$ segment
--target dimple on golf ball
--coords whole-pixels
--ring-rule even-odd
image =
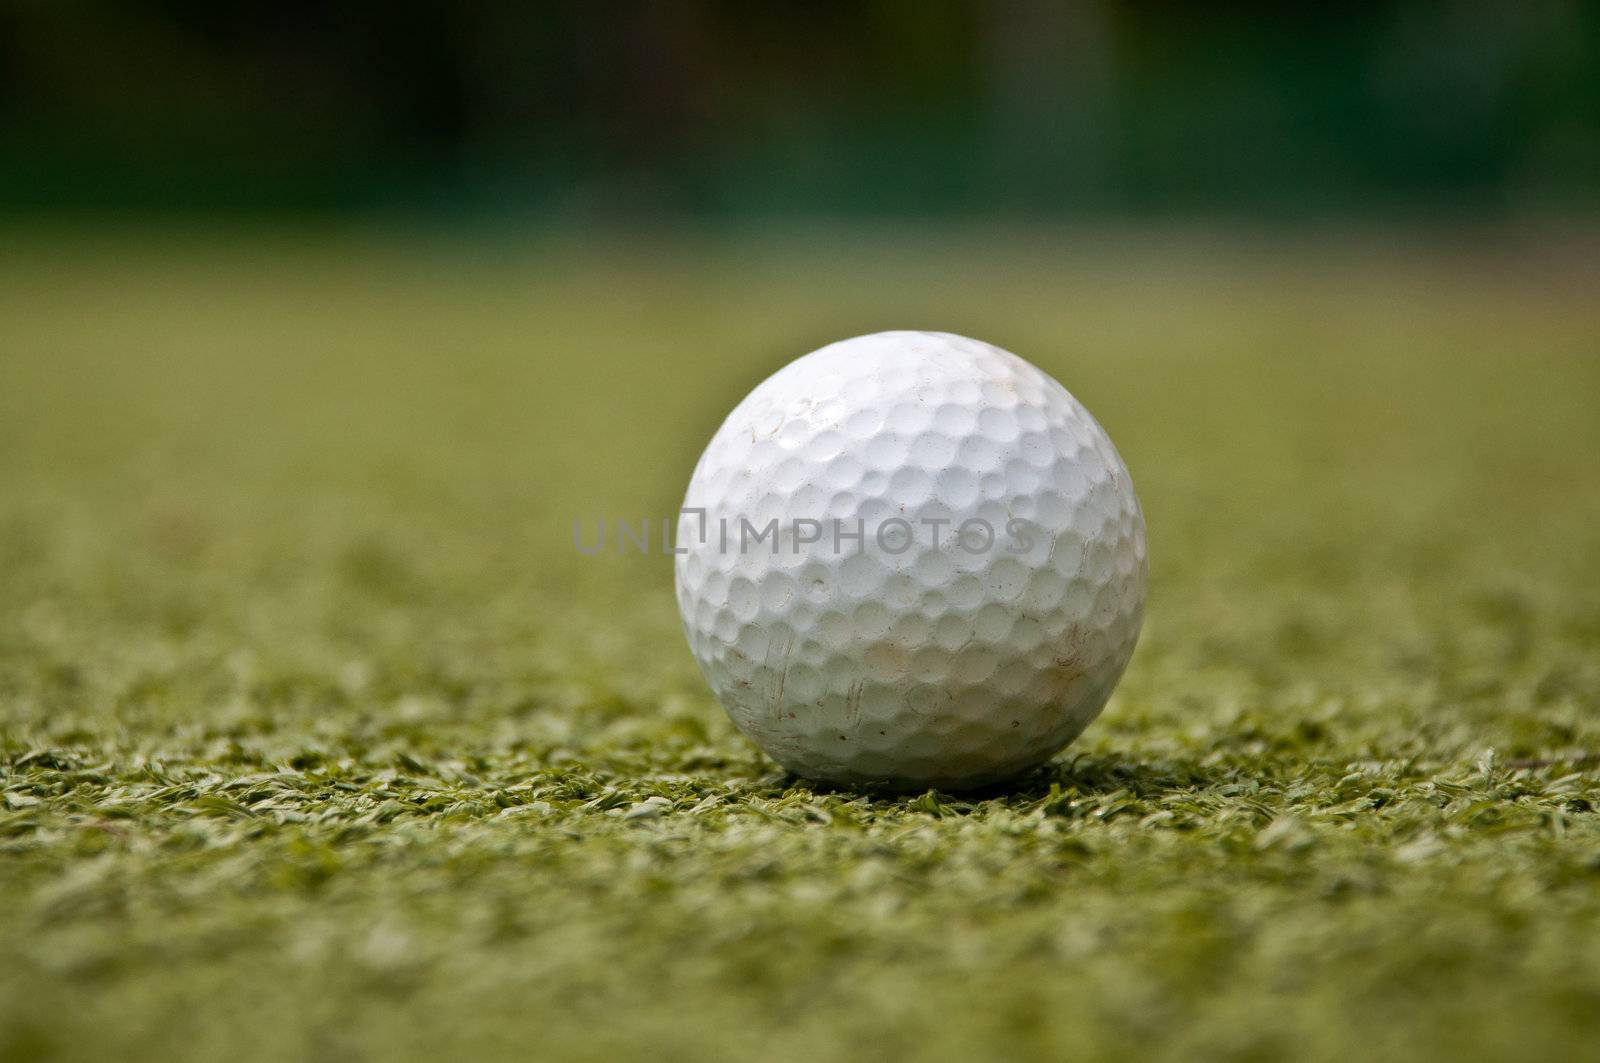
[[[957,789],[994,783],[1044,762],[1097,717],[1130,659],[1140,629],[1146,590],[1146,529],[1128,471],[1102,428],[1063,386],[1030,363],[993,345],[946,333],[899,331],[846,339],[803,356],[764,381],[726,418],[694,469],[680,518],[675,588],[688,641],[708,682],[738,728],[780,764],[801,777],[835,784]]]

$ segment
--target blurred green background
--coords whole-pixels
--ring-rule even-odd
[[[0,1060],[727,1059],[1361,1060],[1591,1058],[1600,1039],[1600,151],[1595,4],[1375,4],[1340,10],[1138,4],[227,5],[0,0]],[[993,792],[888,797],[825,790],[784,775],[736,733],[698,675],[679,629],[667,557],[575,552],[571,523],[670,515],[719,419],[768,372],[827,341],[889,327],[957,330],[1013,349],[1065,382],[1118,441],[1149,519],[1151,598],[1139,650],[1105,713],[1059,760]]]
[[[822,214],[854,216],[1166,214],[1201,211],[1303,217],[1342,212],[1509,212],[1595,206],[1600,159],[1600,4],[1576,2],[1318,5],[1049,2],[666,4],[237,3],[6,0],[0,7],[0,206],[120,207],[521,213],[569,221],[663,216],[711,221]]]

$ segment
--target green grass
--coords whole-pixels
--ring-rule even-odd
[[[1593,242],[1515,234],[1214,238],[1192,233],[873,233],[571,243],[342,232],[37,230],[9,234],[0,259],[0,1058],[1085,1058],[1574,1058],[1600,1041],[1600,337]],[[1143,643],[1107,713],[1057,762],[1002,792],[877,799],[789,780],[738,737],[703,687],[678,631],[665,557],[578,557],[570,521],[670,513],[718,418],[766,372],[829,339],[890,327],[946,328],[1001,342],[1052,371],[1097,413],[1129,461],[1149,520],[1152,589]]]

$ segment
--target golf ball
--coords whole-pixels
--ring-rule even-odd
[[[679,519],[675,589],[688,641],[710,686],[737,726],[770,756],[798,776],[831,783],[957,789],[992,783],[1042,763],[1077,736],[1101,710],[1134,651],[1146,595],[1146,545],[1142,514],[1127,470],[1104,430],[1061,384],[1018,356],[986,343],[946,333],[896,331],[845,339],[801,357],[763,382],[728,416],[697,463]]]

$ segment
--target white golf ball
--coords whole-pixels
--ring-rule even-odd
[[[676,561],[677,598],[690,645],[709,684],[738,727],[775,760],[799,776],[832,783],[957,789],[995,782],[1044,762],[1098,716],[1130,658],[1140,629],[1146,588],[1145,528],[1129,474],[1106,433],[1064,387],[1027,361],[989,344],[950,334],[899,330],[844,340],[799,358],[759,385],[724,421],[693,472],[683,508]]]

